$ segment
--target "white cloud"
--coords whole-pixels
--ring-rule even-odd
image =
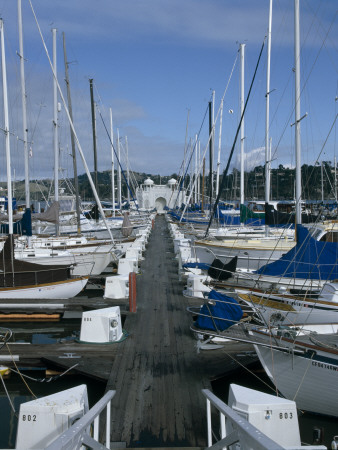
[[[263,147],[258,147],[260,148],[253,149],[250,151],[246,151],[244,157],[244,169],[247,173],[248,172],[252,170],[257,166],[263,166],[265,163],[265,148]],[[240,150],[238,147],[238,151],[236,153],[232,166],[239,170],[240,170]]]

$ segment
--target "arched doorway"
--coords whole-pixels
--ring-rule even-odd
[[[155,207],[157,211],[157,213],[162,214],[164,213],[164,208],[166,205],[166,199],[162,197],[160,197],[155,200]]]

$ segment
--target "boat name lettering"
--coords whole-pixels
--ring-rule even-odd
[[[292,419],[293,417],[293,413],[291,412],[284,412],[279,413],[279,418],[282,419],[289,419],[287,418]]]
[[[315,366],[322,368],[325,368],[330,370],[337,371],[337,367],[333,366],[329,364],[322,363],[314,361],[312,361],[312,365]]]
[[[36,420],[36,415],[23,415],[22,417],[22,421],[31,421],[35,422]]]

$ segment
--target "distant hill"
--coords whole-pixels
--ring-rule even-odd
[[[310,200],[322,200],[322,185],[324,199],[334,199],[336,190],[335,171],[330,161],[325,161],[320,165],[302,165],[302,198]],[[271,200],[289,200],[294,198],[295,170],[280,165],[277,169],[271,169]],[[257,166],[250,172],[245,172],[245,200],[263,200],[265,196],[265,166]],[[222,194],[222,200],[239,200],[240,172],[235,169],[226,178],[225,188]],[[31,200],[41,201],[48,197],[49,193],[53,191],[53,180],[49,179],[30,181]],[[130,172],[130,183],[133,189],[149,177],[157,184],[166,184],[170,178],[180,179],[176,173],[165,176],[147,173]],[[111,200],[111,171],[98,172],[98,192],[101,200]],[[86,174],[82,174],[78,177],[80,196],[82,200],[93,200],[94,198],[90,184]],[[25,193],[24,181],[16,181],[13,185],[15,195],[18,201],[24,201]],[[60,186],[69,194],[74,180],[60,180]],[[122,196],[127,198],[127,184],[122,174]],[[207,172],[204,181],[204,190],[207,195],[209,188],[209,177]],[[187,175],[184,185],[188,187],[191,176]],[[0,187],[7,188],[6,183],[2,182]],[[115,189],[117,184],[115,171]],[[91,173],[93,180],[95,174]]]

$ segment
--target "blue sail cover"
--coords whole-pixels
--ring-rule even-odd
[[[215,304],[206,304],[201,307],[199,316],[195,323],[196,327],[203,329],[215,331],[223,331],[238,322],[243,317],[243,312],[238,302],[233,298],[220,293],[214,290],[210,290],[208,297],[210,299],[215,300]]]
[[[338,243],[334,242],[316,241],[310,234],[309,230],[301,225],[297,225],[297,243],[294,248],[289,251],[277,261],[266,265],[262,267],[256,272],[257,274],[287,277],[330,281],[338,278],[338,266],[337,262],[338,250]]]

